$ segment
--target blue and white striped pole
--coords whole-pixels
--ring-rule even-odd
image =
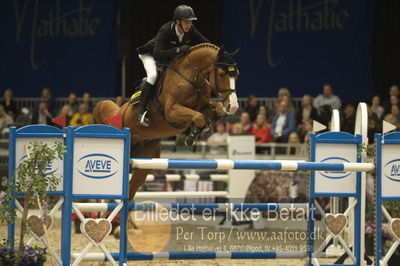
[[[375,169],[375,165],[372,163],[333,163],[311,162],[287,161],[250,160],[205,159],[131,159],[134,168],[143,169],[219,169],[223,170],[238,169],[270,170],[295,171],[299,170],[324,171],[352,171],[356,172],[365,171],[367,172]]]

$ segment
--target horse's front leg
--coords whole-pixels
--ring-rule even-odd
[[[170,108],[166,109],[165,114],[167,121],[172,123],[181,124],[179,125],[185,124],[189,125],[194,124],[191,129],[185,140],[185,144],[190,146],[201,132],[204,127],[206,123],[204,115],[201,113],[188,108],[180,104],[173,104]]]

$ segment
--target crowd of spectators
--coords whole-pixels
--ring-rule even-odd
[[[249,96],[245,107],[240,109],[235,116],[219,121],[216,125],[212,135],[208,138],[208,144],[213,147],[213,151],[218,150],[218,145],[225,142],[228,135],[253,134],[256,139],[256,143],[289,143],[288,148],[283,151],[289,155],[302,153],[298,144],[309,142],[309,134],[312,130],[312,121],[316,120],[329,126],[332,109],[339,109],[341,113],[341,130],[346,132],[353,133],[355,124],[356,103],[347,102],[335,95],[332,84],[327,83],[322,86],[322,93],[314,98],[310,95],[306,94],[302,97],[301,106],[295,106],[292,100],[291,91],[287,88],[280,88],[272,105],[268,107],[260,104],[255,95]],[[52,118],[61,115],[67,115],[67,125],[76,126],[88,125],[94,122],[92,113],[94,104],[89,93],[84,93],[79,100],[75,93],[70,93],[64,106],[56,105],[56,101],[52,95],[50,88],[45,87],[42,90],[38,104],[31,111],[24,108],[19,109],[14,101],[12,89],[6,90],[0,102],[0,132],[4,137],[9,125],[45,124],[53,125]],[[399,86],[393,85],[389,87],[387,97],[373,96],[368,105],[369,117],[369,139],[373,142],[373,134],[381,131],[382,119],[393,124],[400,130],[400,103],[399,99],[400,93]],[[123,103],[123,98],[119,96],[114,100],[120,107]]]
[[[280,152],[289,155],[305,155],[300,144],[309,142],[309,135],[312,131],[313,119],[328,126],[329,131],[332,110],[337,108],[340,112],[341,124],[341,131],[347,132],[353,134],[354,132],[356,111],[357,103],[346,102],[341,99],[334,92],[332,84],[327,83],[322,86],[322,93],[314,98],[306,93],[302,98],[301,106],[296,108],[293,102],[289,88],[281,88],[270,110],[265,106],[260,104],[255,95],[249,96],[246,107],[238,110],[237,117],[237,121],[233,119],[226,120],[226,132],[231,135],[246,134],[250,134],[254,135],[256,139],[256,143],[288,143],[287,148]],[[399,86],[393,84],[389,89],[389,94],[386,98],[386,101],[382,101],[380,96],[376,95],[372,98],[368,104],[369,118],[369,137],[370,143],[374,141],[374,134],[381,131],[382,119],[394,125],[400,130],[400,100],[399,102],[400,93]],[[267,150],[258,148],[258,152]]]
[[[8,126],[15,125],[19,127],[30,124],[44,124],[58,126],[52,122],[52,119],[61,115],[66,115],[66,125],[79,126],[88,125],[94,123],[93,117],[92,113],[94,106],[90,93],[84,93],[81,98],[81,100],[78,100],[78,96],[74,93],[70,93],[65,104],[61,106],[56,104],[56,100],[52,95],[50,88],[46,87],[42,89],[41,94],[37,103],[34,107],[30,109],[25,107],[18,108],[13,96],[12,90],[8,89],[4,92],[3,97],[0,102],[0,132],[2,137],[6,136],[8,132]],[[120,96],[115,99],[117,104],[122,105],[124,99]]]

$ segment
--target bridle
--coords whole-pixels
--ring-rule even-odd
[[[215,88],[213,88],[205,77],[201,73],[199,67],[198,67],[192,63],[188,54],[186,54],[186,59],[188,60],[189,64],[195,73],[194,81],[192,80],[184,74],[174,67],[168,64],[165,66],[175,72],[192,85],[195,90],[198,94],[198,95],[202,95],[206,97],[211,97],[211,95],[206,92],[200,87],[196,84],[200,77],[204,82],[207,86],[211,93],[215,93],[217,97],[217,102],[225,102],[229,95],[223,97],[222,93],[228,92],[235,93],[237,89],[221,89],[218,78],[218,68],[221,68],[229,77],[233,77],[237,76],[238,72],[236,63],[229,64],[229,63],[218,62],[218,57],[216,61],[213,66],[215,86]]]

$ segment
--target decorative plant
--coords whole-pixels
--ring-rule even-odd
[[[33,141],[25,146],[26,158],[18,166],[10,182],[7,182],[6,188],[6,192],[0,192],[0,222],[14,222],[16,215],[16,208],[10,208],[11,204],[15,202],[16,195],[23,193],[24,202],[20,230],[20,237],[17,251],[12,245],[10,240],[7,246],[4,242],[0,247],[0,261],[5,261],[12,265],[24,265],[28,264],[26,260],[32,259],[31,262],[38,260],[43,262],[46,258],[46,249],[36,248],[32,248],[24,245],[24,235],[27,228],[28,209],[36,204],[42,212],[41,222],[44,232],[47,230],[46,225],[48,221],[47,198],[47,191],[55,190],[61,179],[53,173],[46,173],[46,169],[51,162],[55,160],[61,160],[65,150],[62,142],[56,141],[51,148],[48,144],[38,141]]]

